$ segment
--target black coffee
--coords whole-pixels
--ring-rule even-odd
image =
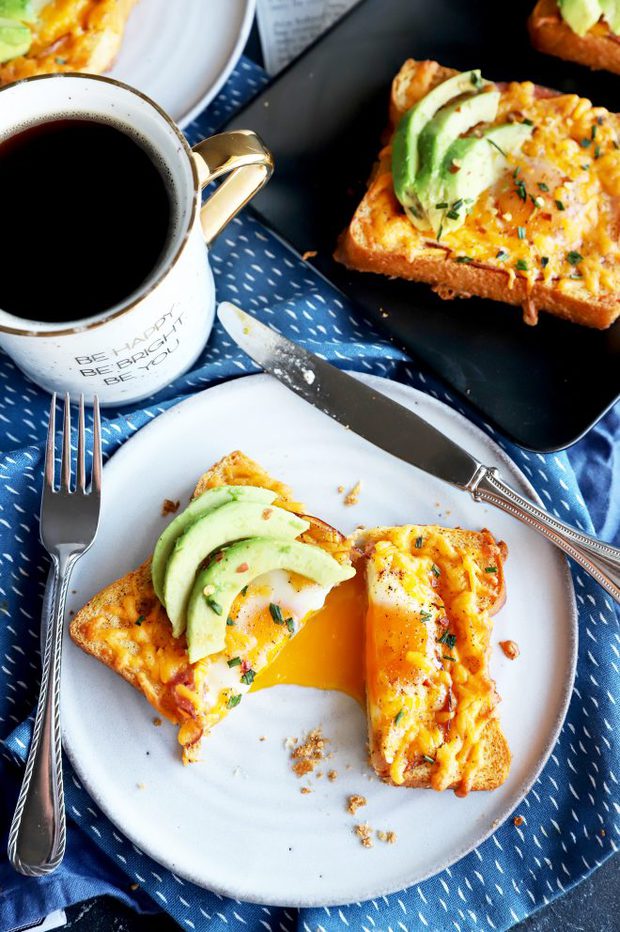
[[[124,300],[144,282],[156,266],[171,233],[171,206],[169,189],[160,170],[137,140],[113,125],[85,119],[62,119],[30,127],[0,143],[0,308],[24,319],[63,322],[93,316]]]

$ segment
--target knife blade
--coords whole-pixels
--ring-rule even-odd
[[[389,453],[460,488],[468,489],[482,467],[472,456],[418,415],[274,331],[229,302],[224,302],[219,307],[218,316],[222,324],[232,338],[252,359],[289,389],[347,428]]]

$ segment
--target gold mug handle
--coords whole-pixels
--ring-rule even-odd
[[[273,173],[274,164],[272,155],[255,133],[248,130],[236,130],[216,135],[199,142],[192,150],[201,190],[221,175],[230,175],[209,197],[202,206],[200,215],[203,234],[208,245],[267,182]]]

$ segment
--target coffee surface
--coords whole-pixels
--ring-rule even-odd
[[[68,322],[94,316],[125,300],[142,285],[158,264],[171,233],[171,204],[168,186],[158,166],[135,138],[113,125],[86,119],[61,119],[29,127],[0,143],[0,209],[2,216],[0,239],[0,309],[25,319],[49,322]]]

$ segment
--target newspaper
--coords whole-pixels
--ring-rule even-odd
[[[266,69],[270,75],[275,75],[315,39],[355,4],[358,0],[258,0],[257,9],[257,18]]]

